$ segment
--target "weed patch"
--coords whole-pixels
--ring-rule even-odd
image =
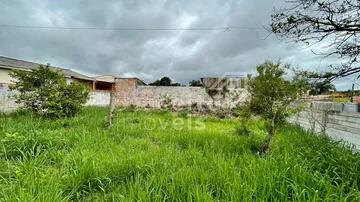
[[[48,120],[23,112],[1,117],[0,128],[0,201],[105,201],[259,201],[360,201],[360,155],[353,152],[351,148],[341,142],[337,142],[325,137],[314,135],[295,126],[287,125],[281,128],[276,136],[271,153],[268,157],[258,156],[258,149],[266,137],[265,123],[260,120],[251,120],[247,125],[250,134],[235,133],[240,121],[236,119],[189,116],[186,112],[173,113],[166,111],[143,111],[130,108],[116,111],[113,128],[107,130],[102,126],[108,110],[101,108],[87,108],[78,115],[69,119]],[[151,127],[145,124],[151,119]]]

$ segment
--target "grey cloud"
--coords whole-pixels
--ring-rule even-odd
[[[169,76],[179,82],[186,83],[191,80],[206,76],[218,76],[226,72],[241,71],[254,72],[257,65],[268,59],[273,60],[280,59],[303,68],[323,67],[326,62],[318,57],[312,54],[310,49],[303,50],[300,46],[281,42],[274,37],[270,37],[266,40],[262,40],[268,33],[264,30],[196,31],[111,31],[67,30],[40,30],[0,28],[0,55],[8,56],[33,61],[53,64],[70,68],[93,75],[104,74],[129,75],[138,76],[147,81],[151,81],[163,76]],[[283,1],[243,0],[202,0],[198,1],[186,0],[181,1],[163,0],[129,1],[67,0],[62,1],[36,0],[31,1],[23,0],[18,1],[0,0],[0,24],[31,25],[40,26],[87,27],[118,27],[141,28],[211,27],[242,26],[260,27],[268,25],[273,8],[281,5]]]

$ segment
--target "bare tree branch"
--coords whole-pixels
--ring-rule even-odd
[[[305,43],[306,45],[321,43],[326,49],[325,53],[320,53],[326,57],[336,55],[343,61],[348,61],[337,67],[335,73],[333,68],[324,78],[331,81],[337,78],[359,73],[360,62],[358,58],[360,54],[360,45],[358,37],[360,33],[360,0],[287,0],[288,7],[275,10],[272,16],[272,22],[269,30],[280,38],[291,41]]]

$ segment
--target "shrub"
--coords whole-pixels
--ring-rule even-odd
[[[221,119],[225,119],[226,118],[228,114],[226,110],[220,108],[218,109],[214,112],[215,116]]]
[[[178,114],[180,116],[178,117],[187,118],[188,118],[188,113],[190,112],[186,109],[181,110]]]
[[[23,104],[24,108],[38,114],[49,117],[69,117],[75,115],[87,101],[89,92],[83,84],[72,82],[74,83],[67,84],[65,77],[60,72],[52,71],[48,65],[44,67],[40,65],[39,68],[29,72],[26,71],[16,70],[10,74],[17,83],[9,88],[18,92],[15,96],[16,102]]]
[[[128,112],[135,112],[136,110],[137,109],[135,105],[131,104],[123,109],[125,110],[123,111]]]
[[[161,100],[161,104],[160,104],[162,109],[171,110],[173,108],[172,99],[170,97],[166,96],[164,96],[162,102]]]

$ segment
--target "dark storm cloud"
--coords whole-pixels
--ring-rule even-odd
[[[311,53],[310,49],[304,49],[300,46],[283,43],[273,37],[263,40],[268,33],[264,30],[175,31],[112,31],[20,29],[0,28],[0,55],[63,66],[94,75],[101,74],[109,74],[135,76],[150,81],[166,75],[180,82],[186,83],[190,80],[199,78],[203,76],[218,76],[226,72],[240,71],[245,72],[254,72],[256,65],[268,59],[275,60],[282,60],[300,67],[311,68],[315,67],[322,68],[326,63]],[[147,0],[141,1],[131,0],[127,1],[69,0],[59,1],[41,0],[23,1],[0,0],[0,24],[7,24],[39,26],[86,27],[116,27],[139,28],[173,28],[242,26],[261,27],[268,25],[273,8],[281,5],[281,1],[245,0],[231,0],[227,1],[219,0],[193,1]]]

